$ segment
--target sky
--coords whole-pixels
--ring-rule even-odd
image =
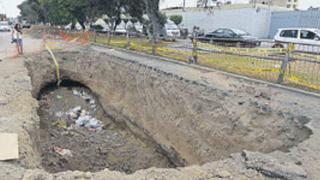
[[[19,15],[19,10],[17,7],[20,3],[24,1],[25,0],[0,0],[0,13],[4,13],[8,15],[10,17],[15,17]],[[311,6],[316,7],[320,7],[320,0],[300,0],[299,8],[304,9],[306,9]],[[183,1],[184,0],[160,0],[161,2],[160,8],[165,8],[173,6],[181,6]],[[187,7],[188,6],[195,6],[197,0],[186,0]],[[244,3],[250,1],[248,0],[231,0],[235,3]]]

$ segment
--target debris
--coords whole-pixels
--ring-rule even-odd
[[[220,171],[217,172],[217,177],[220,178],[229,178],[231,175],[228,171],[224,170]]]
[[[74,95],[79,96],[80,96],[80,93],[76,90],[74,88],[73,93]]]
[[[80,112],[82,108],[80,107],[82,106],[78,106],[74,108],[71,110],[74,112]]]
[[[18,137],[18,135],[17,134],[7,133],[1,133],[0,136],[0,159],[1,161],[5,160],[9,160],[18,159],[19,157]]]
[[[58,120],[54,122],[53,121],[52,126],[54,126],[61,129],[66,129],[67,127],[67,125],[65,121],[63,120]]]
[[[60,155],[63,156],[68,156],[72,157],[72,153],[71,150],[67,149],[60,148],[58,147],[54,147],[54,152],[55,152]]]
[[[63,97],[59,95],[57,95],[57,99],[61,100],[62,98],[63,100]]]
[[[241,155],[244,161],[245,165],[248,169],[253,169],[270,178],[285,179],[297,179],[301,180],[303,179],[307,179],[307,174],[304,169],[297,165],[293,162],[288,161],[284,159],[277,159],[269,155],[254,152],[246,151],[242,151]]]
[[[98,130],[98,131],[102,129],[102,123],[98,120],[97,119],[92,117],[88,115],[84,116],[80,116],[76,121],[76,123],[78,126],[82,126],[85,127],[89,129],[94,129]]]
[[[61,118],[62,117],[64,113],[62,112],[56,112],[55,115],[56,117]]]

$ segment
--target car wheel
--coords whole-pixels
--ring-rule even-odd
[[[283,45],[279,43],[275,44],[271,47],[274,48],[284,48],[284,45]]]

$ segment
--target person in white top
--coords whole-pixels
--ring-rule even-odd
[[[18,22],[14,27],[12,31],[12,43],[15,43],[16,45],[17,51],[19,55],[22,55],[23,53],[23,34],[21,25]]]

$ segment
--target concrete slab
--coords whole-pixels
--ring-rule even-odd
[[[13,133],[1,133],[0,136],[0,159],[1,161],[5,160],[9,160],[18,159],[19,157],[18,139],[18,135]]]

